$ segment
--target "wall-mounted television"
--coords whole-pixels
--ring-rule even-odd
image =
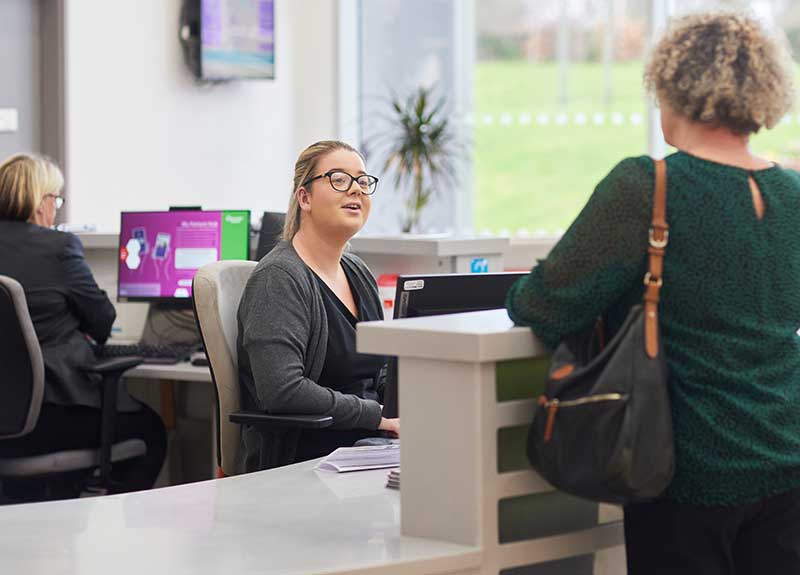
[[[181,12],[180,37],[186,63],[198,80],[210,82],[221,82],[238,79],[275,79],[275,39],[274,0],[183,0]]]
[[[203,79],[218,80],[238,78],[274,78],[275,54],[274,45],[274,0],[201,0],[201,70]]]

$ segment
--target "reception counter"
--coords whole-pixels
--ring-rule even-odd
[[[387,470],[335,474],[315,470],[313,461],[257,473],[124,495],[0,507],[0,563],[2,572],[50,575],[142,575],[161,572],[169,575],[252,574],[460,574],[464,575],[621,574],[625,570],[607,569],[603,562],[620,555],[623,541],[620,510],[570,497],[553,489],[526,465],[524,450],[526,432],[548,363],[543,349],[528,329],[514,328],[503,310],[358,324],[359,351],[399,356],[399,397],[401,417],[401,492],[385,488]]]
[[[592,573],[597,551],[614,547],[618,564],[623,538],[620,509],[594,504],[556,491],[527,466],[525,441],[536,398],[542,391],[548,362],[544,349],[528,329],[514,327],[504,310],[358,324],[358,351],[398,356],[401,433],[401,534],[481,548],[481,574],[539,573],[535,565],[547,566],[547,573]]]

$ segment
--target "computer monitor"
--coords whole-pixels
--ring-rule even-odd
[[[248,259],[250,211],[245,210],[204,211],[199,210],[181,210],[156,212],[122,212],[121,219],[118,266],[118,301],[144,301],[176,304],[191,308],[192,280],[197,269],[210,262],[233,259]]]
[[[264,212],[262,218],[261,226],[255,260],[259,261],[275,247],[280,241],[282,236],[286,214],[281,212]]]
[[[394,319],[497,309],[504,307],[506,295],[512,284],[518,279],[525,276],[528,272],[503,272],[497,273],[442,274],[398,276],[394,306]]]
[[[497,273],[414,275],[398,276],[393,319],[438,315],[503,308],[507,294],[512,284],[520,278],[526,276],[527,272],[505,272]],[[391,358],[388,365],[386,385],[384,392],[384,402],[383,417],[391,418],[399,416],[399,410],[397,392],[398,385],[397,358]]]

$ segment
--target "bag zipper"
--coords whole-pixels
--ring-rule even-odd
[[[548,415],[544,435],[544,441],[547,442],[551,441],[555,417],[556,413],[560,407],[570,407],[605,401],[617,401],[625,399],[628,395],[617,393],[607,393],[603,394],[598,394],[570,400],[560,400],[557,398],[549,399],[543,395],[539,397],[538,403],[547,409]]]

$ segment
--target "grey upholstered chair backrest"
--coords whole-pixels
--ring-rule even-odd
[[[239,410],[240,396],[237,354],[237,338],[238,334],[237,311],[245,285],[256,263],[252,261],[229,260],[207,264],[196,272],[193,283],[193,294],[196,314],[217,390],[218,400],[219,445],[222,470],[227,476],[235,473],[234,462],[240,439],[240,424],[229,423],[229,413]]]
[[[23,288],[17,281],[9,277],[0,275],[0,370],[2,370],[0,390],[0,439],[7,439],[25,435],[33,429],[38,419],[44,392],[44,366],[40,346],[29,313]]]

